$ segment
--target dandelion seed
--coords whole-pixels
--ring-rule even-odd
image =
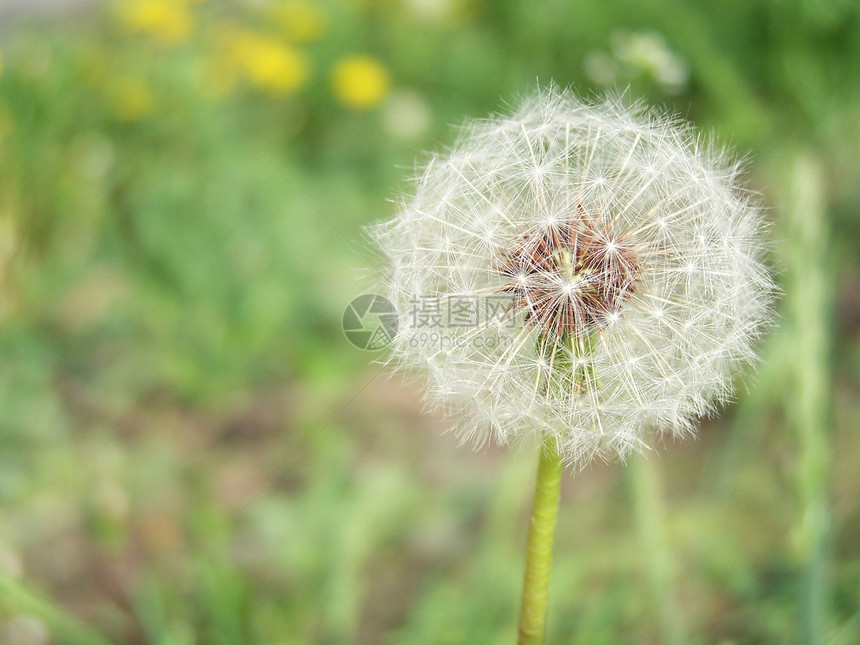
[[[489,439],[504,444],[549,436],[567,464],[580,468],[596,457],[613,458],[646,448],[660,432],[689,435],[695,419],[730,398],[734,373],[755,358],[755,343],[769,319],[773,285],[762,260],[764,221],[752,195],[736,184],[739,168],[724,152],[704,145],[687,124],[611,99],[591,104],[551,87],[524,101],[513,113],[470,123],[452,150],[432,157],[417,175],[395,218],[372,229],[372,236],[393,268],[385,277],[386,294],[401,314],[401,325],[392,346],[391,362],[423,375],[430,405],[455,411],[460,434],[480,446]],[[446,351],[412,342],[419,329],[404,314],[416,297],[508,298],[505,311],[512,324],[501,325],[492,317],[470,327],[443,326],[439,334],[453,340]]]

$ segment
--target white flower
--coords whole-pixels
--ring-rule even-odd
[[[431,156],[393,219],[370,230],[386,258],[385,292],[400,313],[400,326],[392,345],[391,361],[423,375],[429,404],[457,413],[459,432],[479,443],[489,439],[505,444],[529,438],[554,437],[568,464],[581,467],[596,456],[608,458],[647,448],[649,436],[659,432],[689,434],[694,420],[730,397],[736,368],[755,359],[754,344],[769,319],[773,285],[762,260],[764,221],[750,194],[738,187],[738,166],[719,151],[702,145],[688,125],[618,101],[585,104],[568,92],[550,88],[525,101],[511,116],[499,116],[467,124],[458,143],[447,154]]]

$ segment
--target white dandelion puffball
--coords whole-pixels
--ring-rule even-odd
[[[512,114],[469,123],[453,150],[429,158],[393,219],[370,230],[386,261],[383,294],[395,305],[400,323],[392,343],[391,361],[423,376],[429,404],[457,413],[459,432],[479,444],[489,439],[505,444],[530,438],[554,440],[568,465],[583,466],[595,457],[610,458],[645,449],[658,433],[689,434],[694,420],[730,397],[736,369],[755,358],[754,345],[770,317],[773,284],[762,261],[765,223],[751,195],[738,186],[739,166],[719,151],[702,144],[687,124],[613,99],[587,105],[567,91],[551,88],[524,101]]]

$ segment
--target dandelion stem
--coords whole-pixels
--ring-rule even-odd
[[[525,571],[519,630],[519,645],[538,645],[544,642],[549,584],[553,544],[563,468],[560,454],[552,441],[547,439],[541,449],[528,535]]]

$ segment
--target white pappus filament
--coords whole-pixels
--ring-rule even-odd
[[[586,104],[569,92],[550,87],[527,99],[511,114],[468,123],[453,149],[433,156],[420,168],[395,217],[369,230],[387,262],[382,291],[401,315],[389,360],[422,376],[429,404],[456,412],[457,428],[467,440],[509,443],[529,438],[554,437],[567,463],[581,468],[595,457],[612,458],[646,448],[654,433],[688,434],[695,419],[731,397],[734,373],[755,358],[755,343],[770,319],[774,285],[763,262],[765,222],[753,196],[739,185],[739,167],[724,151],[702,144],[691,128],[680,121],[612,99]],[[415,343],[415,337],[428,322],[408,313],[417,299],[466,300],[480,308],[504,298],[504,307],[485,310],[469,325],[439,315],[434,332],[444,343]]]

